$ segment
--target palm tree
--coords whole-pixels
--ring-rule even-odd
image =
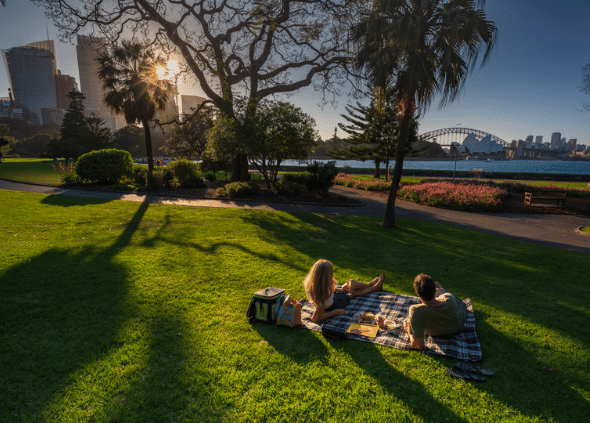
[[[98,76],[103,80],[103,84],[107,92],[104,99],[105,103],[117,113],[123,113],[128,124],[141,123],[144,129],[146,148],[148,159],[148,171],[151,179],[154,167],[150,127],[149,123],[153,120],[157,110],[164,110],[173,85],[168,81],[158,79],[157,69],[164,66],[166,62],[162,56],[156,54],[142,44],[124,41],[121,46],[115,46],[111,51],[100,55],[97,59],[99,66]]]
[[[497,28],[493,22],[487,20],[484,11],[475,7],[483,7],[485,0],[374,0],[372,8],[352,30],[352,39],[356,44],[355,68],[364,71],[376,86],[384,87],[391,84],[395,91],[395,98],[401,113],[395,159],[395,168],[382,227],[395,227],[395,199],[401,177],[405,151],[412,120],[417,113],[426,110],[436,95],[441,97],[440,108],[455,100],[463,85],[468,74],[478,61],[483,46],[485,52],[481,64],[487,60],[497,38]]]

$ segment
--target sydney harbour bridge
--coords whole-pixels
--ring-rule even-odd
[[[461,127],[456,127],[454,128],[448,128],[440,129],[420,134],[419,136],[426,141],[435,142],[443,147],[450,147],[453,142],[461,144],[467,135],[474,134],[477,138],[482,139],[487,136],[491,136],[491,140],[496,142],[504,147],[510,146],[508,142],[496,136],[484,131]]]

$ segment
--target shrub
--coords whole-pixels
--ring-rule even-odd
[[[80,180],[85,183],[112,184],[118,183],[120,179],[128,175],[132,174],[133,164],[133,160],[131,154],[127,151],[112,149],[102,149],[104,150],[92,151],[81,156],[76,163],[75,170]]]
[[[200,170],[200,165],[189,160],[181,159],[170,163],[167,167],[172,173],[181,186],[184,187],[190,188],[203,186],[203,179],[199,176]]]
[[[208,171],[204,173],[203,176],[207,181],[211,182],[216,181],[216,173],[211,171]]]
[[[218,196],[222,196],[223,197],[227,196],[227,192],[224,187],[220,187],[215,190],[217,191],[215,191]]]
[[[233,182],[225,185],[225,191],[228,197],[232,197],[247,196],[256,194],[258,190],[258,185],[254,184],[251,184],[247,182]]]
[[[282,183],[294,183],[301,184],[307,186],[309,180],[311,175],[309,173],[303,172],[295,172],[291,173],[287,173],[283,174],[282,181]]]
[[[133,167],[132,174],[132,178],[135,183],[141,186],[147,186],[148,167],[144,165],[134,165]]]
[[[313,163],[307,166],[307,171],[313,175],[313,176],[307,185],[310,190],[316,191],[323,196],[327,196],[330,188],[334,185],[334,180],[338,172],[335,165],[336,161],[330,161],[323,164],[315,161]]]
[[[164,169],[160,168],[155,168],[150,178],[149,173],[148,175],[148,187],[151,189],[159,190],[163,188],[165,185],[165,174]]]
[[[303,194],[307,192],[307,187],[304,183],[296,182],[289,180],[283,180],[277,185],[277,190],[279,194],[284,195],[299,195]]]

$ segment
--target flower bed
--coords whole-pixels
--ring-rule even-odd
[[[339,185],[352,188],[369,191],[385,191],[390,189],[391,182],[370,180],[358,180],[355,176],[351,175],[347,175],[344,173],[339,173],[334,180],[335,185]]]
[[[505,191],[497,187],[483,185],[457,184],[450,182],[430,182],[416,185],[407,185],[400,188],[398,195],[405,199],[421,204],[432,206],[474,211],[497,211],[501,210],[502,205],[501,201]]]

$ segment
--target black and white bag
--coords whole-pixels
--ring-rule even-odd
[[[277,316],[275,306],[279,298],[285,291],[283,288],[267,287],[256,292],[251,299],[247,311],[247,317],[250,323],[255,322],[259,322],[271,324],[276,324]]]

